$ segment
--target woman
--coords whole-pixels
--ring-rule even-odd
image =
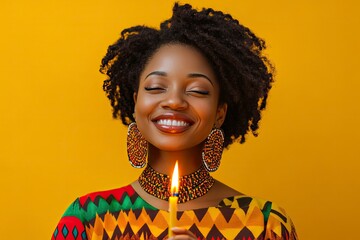
[[[116,43],[110,46],[106,55],[102,61],[101,71],[109,77],[104,83],[104,89],[111,102],[114,117],[120,117],[125,125],[129,125],[127,142],[129,161],[136,168],[145,167],[138,180],[122,188],[89,194],[79,198],[68,208],[53,234],[53,239],[162,239],[168,237],[169,182],[176,160],[179,164],[180,182],[177,227],[171,229],[174,239],[297,239],[295,230],[291,221],[284,211],[271,202],[244,195],[211,177],[209,173],[215,171],[219,166],[223,147],[227,147],[235,141],[245,142],[245,136],[249,131],[256,135],[261,110],[265,109],[267,97],[273,81],[272,68],[266,57],[261,54],[266,44],[231,16],[211,9],[195,10],[189,5],[174,5],[172,18],[163,22],[159,30],[142,26],[125,29]]]

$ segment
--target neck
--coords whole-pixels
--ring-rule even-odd
[[[194,148],[181,151],[164,151],[157,148],[149,144],[148,157],[148,164],[155,170],[160,173],[171,175],[173,171],[174,167],[176,161],[178,161],[179,167],[179,176],[187,175],[194,172],[199,169],[202,164],[201,155],[202,145],[195,146]]]

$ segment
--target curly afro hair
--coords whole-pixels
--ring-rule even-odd
[[[125,126],[135,120],[132,115],[134,111],[133,93],[138,91],[139,77],[148,61],[162,45],[176,43],[188,45],[196,48],[206,57],[213,68],[220,86],[220,96],[219,103],[226,103],[228,107],[226,118],[222,126],[225,136],[224,146],[226,147],[235,141],[245,142],[245,135],[250,131],[256,137],[261,117],[261,112],[266,106],[267,97],[273,81],[273,68],[270,62],[262,53],[266,46],[264,41],[256,36],[251,30],[241,24],[230,15],[210,8],[198,11],[188,4],[182,5],[175,3],[172,17],[162,22],[159,29],[142,26],[136,26],[123,30],[119,39],[113,44],[109,46],[107,53],[102,60],[100,71],[108,76],[104,83],[103,88],[111,103],[114,118],[120,117]]]

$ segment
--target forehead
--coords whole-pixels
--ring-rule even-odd
[[[216,80],[214,72],[209,62],[206,58],[200,51],[193,47],[188,45],[182,44],[167,44],[161,46],[153,55],[145,66],[144,73],[151,71],[162,71],[187,74],[192,73],[201,73],[209,75],[210,78]]]

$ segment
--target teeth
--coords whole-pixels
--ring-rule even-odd
[[[174,126],[187,126],[190,124],[184,121],[175,120],[165,119],[161,119],[156,122],[161,125]]]

